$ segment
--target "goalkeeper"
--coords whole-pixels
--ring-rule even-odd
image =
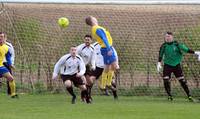
[[[185,44],[179,43],[173,39],[173,35],[172,32],[167,32],[165,36],[165,41],[160,48],[158,61],[157,66],[157,71],[160,72],[162,67],[161,64],[162,59],[164,64],[163,73],[163,77],[164,87],[168,96],[168,100],[171,100],[172,102],[173,98],[171,92],[171,88],[170,83],[171,73],[174,73],[175,77],[179,80],[180,84],[184,90],[187,95],[189,101],[193,101],[192,97],[191,96],[190,91],[187,84],[187,80],[185,80],[181,67],[180,63],[181,63],[183,56],[183,52],[192,54],[196,54],[198,57],[199,62],[200,60],[200,52],[198,51],[195,52],[184,45]]]

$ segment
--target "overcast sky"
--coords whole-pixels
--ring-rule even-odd
[[[149,4],[160,3],[164,4],[165,3],[183,3],[194,4],[198,4],[196,3],[200,4],[200,0],[0,0],[2,2],[34,2],[49,3],[120,3],[118,4],[123,3],[131,3],[140,4],[145,3]]]

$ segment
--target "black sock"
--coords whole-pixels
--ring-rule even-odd
[[[184,79],[180,79],[179,81],[181,85],[188,97],[191,96],[190,93],[187,83],[188,82]]]
[[[90,85],[86,85],[89,98],[90,96],[91,98],[91,90],[93,86],[94,85],[88,86]]]
[[[7,94],[10,95],[11,95],[11,91],[9,83],[9,81],[6,81],[7,85]]]
[[[117,93],[117,91],[115,87],[111,86],[107,87],[110,89],[111,89],[112,93],[113,93],[113,97],[116,98],[118,98]]]
[[[168,95],[168,96],[172,96],[171,93],[171,85],[169,79],[165,79],[163,80],[164,82],[164,86],[165,90]]]
[[[114,98],[118,98],[117,93],[117,91],[116,90],[112,90],[112,91]]]
[[[82,101],[86,101],[87,99],[88,98],[89,98],[88,90],[84,90],[82,91],[81,92],[81,97]]]
[[[90,103],[90,98],[89,98],[87,90],[83,90],[82,92],[84,97],[85,97],[87,103]]]
[[[85,96],[83,91],[81,91],[81,98],[83,102],[85,98],[84,96]]]
[[[87,90],[84,90],[80,93],[82,93],[83,97],[87,98],[88,97],[88,93]]]
[[[71,96],[76,97],[76,96],[73,91],[73,88],[71,87],[67,88],[66,88],[68,92],[69,92]]]
[[[115,88],[116,88],[116,84],[112,82],[112,86]]]

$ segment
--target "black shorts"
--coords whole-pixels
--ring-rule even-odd
[[[81,77],[76,77],[76,74],[72,75],[61,75],[61,79],[62,79],[64,83],[66,80],[71,80],[69,81],[73,82],[74,86],[78,87],[80,85],[84,85],[85,84],[83,80],[82,81]]]
[[[183,77],[183,74],[182,69],[180,65],[181,64],[175,65],[177,66],[172,66],[165,64],[164,63],[163,76],[164,77],[169,77],[170,80],[171,76],[171,75],[173,72],[176,78]]]
[[[92,74],[91,66],[90,65],[86,65],[86,71],[84,75],[86,76],[87,75],[91,76]]]
[[[97,68],[93,71],[91,76],[95,76],[97,80],[98,78],[99,80],[100,75],[101,76],[104,69],[105,68],[95,67]]]

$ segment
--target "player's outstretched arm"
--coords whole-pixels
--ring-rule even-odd
[[[54,80],[58,79],[57,78],[61,67],[64,63],[66,59],[66,56],[64,56],[60,58],[56,64],[55,64],[53,73],[52,78]]]
[[[183,51],[187,53],[194,54],[198,56],[198,60],[200,61],[200,51],[193,51],[193,50],[188,48],[187,46],[183,44],[179,44],[179,48]]]
[[[96,54],[95,49],[92,53],[91,63],[92,67],[91,66],[92,70],[95,70],[96,68],[96,60],[95,62],[96,58]]]
[[[80,56],[79,59],[80,57],[79,66],[80,70],[78,74],[77,72],[77,77],[80,77],[84,75],[86,71],[85,63],[84,62],[82,58]]]
[[[200,61],[200,51],[195,51],[194,54],[196,54],[198,57],[198,61]]]

